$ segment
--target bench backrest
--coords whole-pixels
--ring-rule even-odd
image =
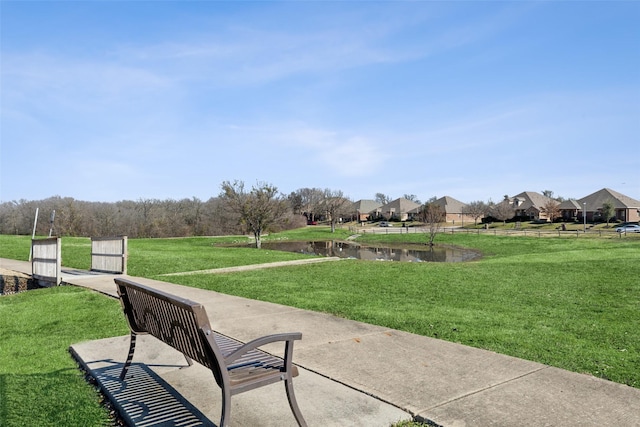
[[[147,333],[152,335],[189,357],[212,370],[217,381],[220,374],[220,363],[215,354],[219,352],[213,349],[202,333],[201,329],[208,331],[211,329],[205,309],[201,304],[148,287],[125,279],[117,278],[115,280],[123,309],[132,333]]]

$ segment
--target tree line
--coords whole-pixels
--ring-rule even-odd
[[[17,235],[32,235],[37,211],[36,235],[99,237],[125,235],[131,238],[149,238],[253,234],[258,245],[262,232],[274,232],[302,226],[312,220],[324,220],[330,223],[333,230],[340,219],[350,214],[351,201],[343,195],[341,191],[315,188],[302,188],[287,195],[281,194],[275,186],[267,183],[258,183],[248,190],[242,181],[224,181],[218,196],[204,201],[195,197],[177,200],[144,199],[109,202],[94,202],[77,200],[73,198],[56,196],[40,200],[19,200],[0,203],[0,234]]]
[[[89,202],[58,196],[36,201],[20,200],[0,203],[0,234],[30,235],[36,222],[35,235],[99,237],[125,235],[134,238],[150,238],[252,234],[259,248],[263,233],[295,228],[321,220],[330,224],[332,233],[340,221],[356,220],[351,201],[338,190],[314,188],[301,188],[285,196],[273,184],[257,182],[250,190],[242,181],[224,181],[218,196],[205,201],[195,198],[176,200],[143,199],[112,202]],[[474,218],[476,224],[480,218],[491,218],[502,221],[513,219],[514,209],[506,199],[500,203],[474,201],[465,205],[463,213]],[[417,218],[429,226],[429,243],[432,244],[440,222],[444,221],[444,211],[435,203],[437,198],[431,197],[421,208]],[[562,199],[556,198],[548,201],[541,209],[551,221],[559,217],[559,203]],[[384,194],[378,193],[374,196],[379,203],[387,203],[392,199]],[[404,198],[420,203],[415,195],[404,195]],[[604,206],[602,210],[613,209],[608,206]],[[40,217],[35,223],[36,211]],[[553,192],[545,191],[548,198]]]
[[[0,203],[0,233],[5,234],[28,235],[32,234],[37,209],[38,217],[35,233],[40,236],[50,234],[56,236],[107,236],[126,235],[132,237],[170,237],[217,234],[226,227],[221,222],[219,201],[215,197],[205,202],[196,198],[176,200],[140,199],[135,201],[125,200],[112,203],[83,201],[68,197],[55,196],[46,199],[33,201],[23,200]]]

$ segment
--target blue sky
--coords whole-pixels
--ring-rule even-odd
[[[307,186],[339,190],[354,200],[372,199],[378,191],[394,198],[413,193],[421,200],[448,195],[464,202],[499,200],[506,194],[550,190],[557,196],[581,198],[606,186],[640,200],[640,2],[370,2],[362,1],[270,2],[158,1],[1,1],[1,108],[0,201],[41,199],[57,195],[90,201],[199,198],[206,200],[219,194],[221,181],[239,179],[249,186],[262,182],[274,184],[285,194]]]

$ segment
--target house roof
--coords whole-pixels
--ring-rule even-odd
[[[530,191],[526,191],[510,198],[511,201],[515,201],[515,199],[519,199],[522,203],[513,207],[519,210],[526,210],[532,207],[539,209],[543,207],[547,203],[552,200],[554,200],[539,193]]]
[[[449,196],[445,196],[436,200],[434,203],[442,208],[444,212],[448,214],[453,213],[462,213],[463,209],[466,204],[460,201]]]
[[[602,207],[605,202],[611,202],[616,209],[640,208],[640,201],[636,200],[632,198],[607,188],[604,188],[579,200],[578,201],[581,206],[586,202],[587,211],[594,211]]]
[[[559,209],[564,210],[581,210],[582,206],[579,202],[574,199],[569,199],[571,200],[566,200],[561,203],[560,202]]]
[[[412,210],[421,206],[419,204],[404,198],[399,198],[379,208],[381,212],[389,212],[393,210],[396,213],[407,213]]]
[[[353,210],[362,213],[369,213],[374,211],[381,207],[380,203],[375,200],[363,199],[353,203]]]

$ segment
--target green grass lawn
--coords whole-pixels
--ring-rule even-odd
[[[221,238],[203,237],[152,239],[132,239],[128,241],[128,274],[141,277],[149,277],[160,274],[255,264],[309,258],[305,255],[278,251],[259,251],[248,245],[253,241],[245,237],[234,236]],[[89,269],[91,265],[91,240],[87,238],[66,237],[62,239],[62,264],[66,267],[82,269]],[[30,240],[28,236],[0,236],[0,257],[28,261]],[[247,244],[247,247],[228,247],[232,244]]]
[[[483,236],[447,235],[438,238],[439,242],[477,248],[486,255],[478,262],[449,264],[441,263],[401,263],[348,260],[337,262],[219,275],[174,276],[162,279],[176,283],[333,314],[351,319],[457,342],[604,378],[640,388],[640,329],[638,325],[640,302],[640,240],[590,239],[518,238]],[[367,240],[390,241],[421,239],[424,235],[367,236]]]
[[[435,243],[475,248],[485,255],[478,261],[463,263],[402,263],[352,260],[218,275],[163,276],[159,274],[301,258],[299,254],[244,248],[228,248],[220,245],[248,238],[133,239],[129,241],[129,273],[255,299],[274,302],[317,311],[491,350],[610,380],[640,388],[640,236],[607,236],[517,237],[469,234],[439,234]],[[67,304],[53,302],[25,315],[26,319],[43,314],[52,319],[63,317],[62,327],[81,331],[51,344],[64,356],[44,368],[34,368],[34,377],[60,372],[71,373],[76,367],[66,352],[69,343],[85,339],[82,330],[70,316],[65,317]],[[90,239],[63,238],[63,265],[78,268],[88,268]],[[325,227],[307,227],[303,229],[272,235],[266,239],[315,240],[348,237],[348,231],[342,228],[332,235]],[[0,236],[0,257],[28,259],[29,237]],[[424,243],[427,237],[419,234],[385,235],[368,234],[357,238],[363,243]],[[4,323],[17,326],[9,316],[6,301],[31,299],[29,294],[0,298],[0,315]],[[9,381],[25,380],[18,367],[3,367],[0,385],[4,391]],[[18,329],[24,337],[23,347],[36,348],[41,339],[37,324],[30,330]],[[93,322],[87,329],[100,336],[126,334],[126,327],[113,332],[112,325]],[[124,327],[124,321],[115,304],[114,312],[104,314]],[[51,299],[66,295],[65,290],[39,291]],[[8,405],[0,403],[0,411],[4,418]],[[2,361],[15,359],[14,355],[2,354]],[[26,360],[38,356],[34,353],[25,355]],[[102,296],[92,301],[98,307]],[[12,386],[10,394],[19,393]]]
[[[117,300],[91,291],[67,286],[30,291],[14,295],[0,297],[0,401],[0,426],[92,426],[109,425],[109,415],[105,409],[96,390],[87,383],[68,351],[70,344],[84,341],[127,334],[128,329]]]

